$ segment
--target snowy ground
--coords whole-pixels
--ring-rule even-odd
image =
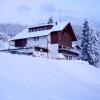
[[[36,58],[31,57],[15,55],[0,53],[0,100],[100,100],[100,69],[98,69],[94,67],[89,65],[88,63],[80,61],[71,61],[59,60],[55,60],[43,58],[34,57]]]

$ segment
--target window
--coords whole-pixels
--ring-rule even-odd
[[[69,60],[72,60],[72,56],[69,56]]]
[[[34,28],[33,31],[34,32],[37,30]]]
[[[36,41],[36,37],[34,37],[34,41]]]
[[[44,30],[42,26],[40,29],[40,30]]]
[[[68,60],[68,56],[66,56],[67,61]]]
[[[29,32],[32,32],[34,30],[30,29],[29,28]]]
[[[61,47],[63,46],[59,45],[59,49],[63,48]]]
[[[44,30],[47,30],[47,27],[44,27]]]
[[[29,32],[33,32],[38,31],[38,28],[29,28]]]
[[[39,37],[37,37],[37,41],[39,41]]]
[[[34,41],[39,41],[39,37],[34,37]]]
[[[37,31],[40,31],[40,28],[37,28]]]

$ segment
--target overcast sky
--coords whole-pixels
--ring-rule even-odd
[[[45,21],[50,17],[48,16],[52,16],[56,19],[57,18],[59,19],[65,17],[63,18],[69,19],[67,20],[73,19],[77,21],[83,19],[88,18],[95,21],[96,23],[100,23],[100,12],[99,14],[100,6],[100,0],[0,0],[0,23],[5,22],[17,23],[26,24],[32,24],[41,22],[41,23]]]

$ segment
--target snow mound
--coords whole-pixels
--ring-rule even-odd
[[[66,59],[66,57],[62,54],[57,54],[56,58],[59,59]]]
[[[98,69],[92,66],[85,62],[79,61],[71,61],[50,59],[35,57],[19,55],[13,55],[4,53],[0,53],[0,100],[99,100],[100,98],[100,69]]]

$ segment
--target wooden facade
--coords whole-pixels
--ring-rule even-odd
[[[55,44],[58,43],[60,48],[72,48],[72,42],[77,40],[73,31],[72,26],[71,28],[70,22],[62,31],[54,32],[51,33],[51,44]]]
[[[58,37],[58,33],[60,32],[52,32],[51,35],[51,44],[57,44],[59,39]]]
[[[58,34],[59,40],[58,42],[61,47],[62,45],[62,49],[63,47],[66,48],[71,48],[72,46],[72,39],[70,33],[64,30],[61,32],[60,32],[59,36]]]
[[[26,47],[27,41],[27,39],[18,39],[20,40],[15,40],[15,47]]]

